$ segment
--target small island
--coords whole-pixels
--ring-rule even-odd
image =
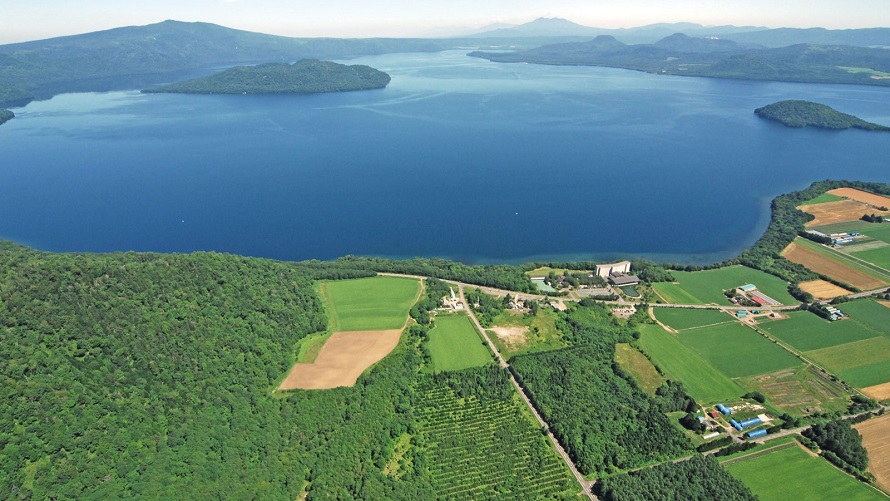
[[[884,131],[890,131],[890,127],[883,126],[865,121],[857,117],[843,113],[823,104],[800,100],[784,100],[757,109],[753,112],[760,117],[780,122],[786,126],[798,128],[809,126],[834,130],[840,130],[852,128],[857,128],[865,130]]]
[[[8,110],[4,109],[0,109],[0,125],[1,125],[15,117],[14,113]]]
[[[368,66],[360,65],[345,65],[332,62],[315,60],[302,60],[293,64],[279,63],[235,67],[210,76],[198,78],[154,88],[143,90],[144,93],[232,94],[271,94],[336,92],[377,89],[386,87],[391,79],[388,74]]]

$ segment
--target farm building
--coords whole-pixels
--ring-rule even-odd
[[[709,440],[716,437],[720,435],[720,433],[718,432],[713,432],[709,434],[703,436],[702,439],[707,440]]]
[[[768,433],[766,429],[757,429],[759,430],[754,430],[749,432],[746,434],[749,439],[759,438],[764,436]]]
[[[753,284],[747,284],[740,287],[739,286],[739,290],[743,292],[751,292],[757,289],[755,285]]]
[[[614,273],[609,276],[609,282],[616,286],[628,286],[637,285],[639,282],[639,278],[634,275],[629,275],[622,273]]]
[[[724,415],[728,415],[732,414],[732,410],[731,407],[726,406],[723,404],[716,404],[716,409],[722,413]]]
[[[737,318],[738,318],[742,319],[747,317],[748,316],[748,312],[745,310],[738,310],[736,314]]]
[[[624,274],[629,274],[631,267],[631,263],[628,261],[623,261],[621,262],[608,264],[596,265],[595,274],[605,279],[608,279],[610,275],[619,273]]]
[[[766,295],[759,291],[754,291],[749,293],[748,292],[748,297],[753,301],[762,306],[780,306],[782,303]]]

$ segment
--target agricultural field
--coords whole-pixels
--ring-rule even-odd
[[[890,402],[890,382],[862,388],[862,392],[866,395],[875,400],[881,402]]]
[[[889,276],[865,263],[858,262],[840,252],[831,249],[802,238],[797,238],[782,251],[782,256],[791,261],[802,265],[817,273],[827,276],[835,280],[863,290],[869,290],[878,288],[888,284]]]
[[[846,474],[833,466],[826,460],[811,454],[798,445],[791,443],[761,450],[722,463],[723,467],[731,474],[743,482],[763,501],[784,501],[798,499],[814,499],[856,501],[883,500],[887,499],[876,490]]]
[[[828,202],[842,201],[844,198],[840,196],[829,193],[824,193],[816,197],[801,204],[802,206],[809,205],[813,205]]]
[[[630,374],[641,388],[650,396],[654,396],[658,387],[665,383],[666,378],[660,374],[649,359],[630,345],[626,343],[617,343],[616,348],[615,359],[624,371]]]
[[[761,271],[739,265],[710,270],[690,272],[671,271],[677,281],[673,283],[653,283],[653,288],[666,302],[674,304],[707,304],[730,305],[728,299],[723,295],[723,291],[750,283],[756,285],[761,292],[786,305],[799,303],[787,293],[787,284],[779,278]]]
[[[873,329],[877,333],[890,337],[890,309],[879,303],[873,300],[863,299],[844,303],[838,306],[843,311],[848,313],[851,318],[847,321],[852,321],[861,324],[865,327]]]
[[[451,371],[486,365],[492,363],[492,356],[485,344],[467,315],[463,314],[446,315],[437,315],[434,322],[434,327],[429,333],[429,338],[427,346],[434,369],[438,371]]]
[[[868,452],[869,460],[869,471],[875,475],[878,484],[885,489],[890,490],[890,415],[886,415],[857,424],[853,427],[863,436],[863,445]]]
[[[803,291],[811,295],[818,300],[827,300],[850,294],[852,292],[824,280],[818,279],[813,281],[801,282],[798,287]]]
[[[739,379],[739,383],[747,389],[759,391],[765,395],[770,403],[785,412],[795,416],[801,416],[815,412],[845,411],[849,404],[849,393],[837,382],[832,380],[830,375],[823,373],[811,365],[800,367]]]
[[[890,381],[890,338],[881,336],[822,349],[805,352],[805,355],[834,373],[850,384],[859,388],[873,386]]]
[[[495,366],[426,377],[417,388],[419,403],[416,408],[419,429],[426,445],[426,464],[431,476],[431,482],[439,499],[540,499],[572,496],[581,489],[546,438],[523,406],[503,370]]]
[[[861,218],[865,214],[889,215],[890,212],[884,211],[880,211],[866,204],[852,200],[842,200],[840,201],[828,202],[817,204],[799,206],[798,209],[813,215],[815,219],[807,223],[805,227],[810,228],[845,222],[855,221]]]
[[[657,320],[678,331],[719,324],[732,322],[736,321],[731,316],[718,310],[681,309],[677,308],[654,308],[654,313]]]
[[[877,207],[886,207],[890,206],[890,198],[876,194],[853,188],[838,188],[827,191],[828,194],[839,196],[841,197]]]
[[[681,342],[676,336],[655,325],[642,325],[639,327],[641,335],[639,342],[641,347],[670,380],[682,382],[688,394],[700,402],[707,404],[736,399],[746,392],[739,385]]]
[[[735,322],[731,323],[682,331],[677,336],[681,343],[697,353],[730,378],[749,376],[768,373],[799,366],[803,363],[788,351],[773,343],[747,326]]]
[[[508,359],[514,355],[558,349],[567,346],[556,326],[557,313],[548,307],[542,307],[535,316],[518,314],[512,311],[505,311],[494,318],[492,327],[487,330],[490,338],[504,358]]]
[[[805,311],[788,312],[788,318],[761,324],[757,326],[779,340],[802,352],[835,346],[876,337],[881,333],[863,323],[857,314],[846,320],[831,322],[820,317],[813,313]],[[848,307],[857,303],[852,302],[839,305],[842,311],[848,311]]]
[[[381,330],[403,328],[408,317],[408,312],[417,300],[421,290],[420,282],[415,279],[395,277],[380,276],[368,278],[319,282],[319,291],[327,306],[331,320],[331,330],[336,331]]]

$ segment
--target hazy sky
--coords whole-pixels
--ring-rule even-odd
[[[368,37],[375,36],[442,36],[462,34],[487,25],[500,22],[518,24],[540,17],[560,17],[589,26],[610,28],[638,26],[661,22],[694,22],[707,25],[726,24],[777,27],[803,27],[852,28],[890,26],[890,0],[636,0],[632,1],[606,0],[260,0],[0,0],[0,43],[38,39],[131,25],[144,25],[169,19],[210,22],[241,29],[290,36]]]

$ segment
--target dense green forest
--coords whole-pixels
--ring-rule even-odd
[[[0,125],[1,125],[14,118],[15,117],[14,113],[8,110],[4,109],[0,109]]]
[[[799,44],[778,48],[762,48],[724,43],[714,40],[706,40],[672,36],[652,44],[627,45],[608,35],[601,35],[589,41],[546,45],[533,49],[508,52],[494,52],[474,51],[468,55],[498,62],[520,62],[557,65],[581,65],[615,67],[661,74],[755,80],[890,86],[890,78],[872,78],[890,71],[890,53],[884,49],[852,46]]]
[[[659,465],[655,467],[604,479],[595,486],[596,495],[604,501],[681,501],[698,500],[753,501],[758,498],[744,484],[727,473],[713,457],[697,455],[686,461]]]
[[[144,90],[148,93],[230,94],[261,94],[338,92],[384,88],[390,81],[390,75],[365,65],[345,65],[327,61],[305,59],[292,64],[282,63],[270,63],[254,66],[239,66],[208,76]]]
[[[823,104],[799,100],[784,100],[757,109],[753,112],[763,118],[780,122],[789,127],[800,128],[809,126],[828,129],[839,130],[853,128],[857,128],[865,130],[890,131],[890,127],[883,126],[865,121],[857,117],[843,113]]]
[[[575,345],[561,350],[516,356],[510,361],[512,369],[555,435],[583,474],[608,473],[634,468],[678,457],[692,450],[691,444],[668,421],[662,404],[644,393],[614,361],[615,343],[632,341],[635,335],[633,329],[616,322],[607,307],[588,301],[563,316],[558,324],[564,338]]]
[[[868,464],[868,453],[862,444],[862,438],[858,431],[852,427],[848,420],[836,420],[813,426],[809,429],[804,431],[802,435],[816,442],[822,449],[829,451],[848,464],[862,471],[866,471]]]

